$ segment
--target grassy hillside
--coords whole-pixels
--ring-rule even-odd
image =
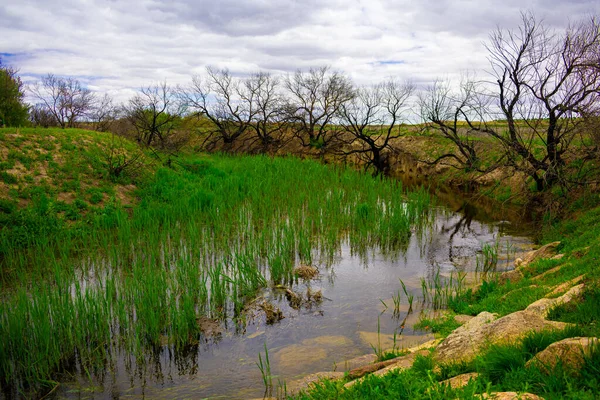
[[[108,218],[118,204],[128,208],[135,202],[135,184],[142,181],[148,174],[151,160],[140,152],[137,146],[125,140],[114,138],[112,134],[73,129],[69,130],[53,129],[17,129],[5,128],[0,130],[0,228],[0,254],[5,255],[11,250],[28,247],[41,240],[51,239],[49,234],[82,229],[91,224],[99,224]],[[119,163],[137,157],[137,161],[121,174],[115,176],[114,169]],[[59,236],[51,240],[60,240]]]

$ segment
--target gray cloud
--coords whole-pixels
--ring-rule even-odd
[[[206,65],[228,68],[235,74],[246,74],[261,70],[283,73],[325,64],[348,74],[359,84],[367,84],[390,76],[424,82],[440,77],[456,78],[465,69],[482,72],[488,65],[483,44],[495,27],[514,28],[520,23],[520,10],[530,10],[553,27],[559,28],[590,13],[600,13],[598,0],[504,0],[500,2],[489,0],[425,0],[418,2],[407,0],[341,0],[321,1],[269,0],[175,1],[143,0],[135,3],[112,0],[4,0],[0,8],[0,53],[17,54],[9,59],[29,80],[46,73],[77,76],[99,91],[107,91],[123,100],[141,86],[164,80],[174,84],[187,82],[192,74],[201,73]],[[384,62],[401,59],[402,63]]]
[[[283,0],[270,2],[259,0],[248,0],[244,1],[230,0],[210,1],[177,0],[163,3],[156,1],[149,6],[149,10],[156,10],[169,16],[168,23],[188,23],[218,33],[235,36],[257,36],[272,35],[294,27],[310,25],[313,20],[314,14],[324,7],[326,3],[315,0],[302,1],[292,0]]]

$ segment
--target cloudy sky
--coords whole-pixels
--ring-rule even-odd
[[[0,56],[4,63],[19,68],[23,80],[32,81],[47,73],[77,77],[94,91],[107,92],[124,100],[141,86],[165,80],[169,83],[186,83],[192,74],[202,73],[206,65],[225,67],[238,76],[260,70],[283,73],[314,66],[329,65],[348,74],[359,84],[367,84],[392,76],[425,84],[436,77],[451,78],[466,70],[485,71],[488,64],[483,44],[495,27],[514,28],[519,25],[520,11],[531,11],[548,25],[559,29],[587,15],[600,13],[599,0],[310,0],[301,1],[289,0],[137,0],[1,0],[0,5]]]

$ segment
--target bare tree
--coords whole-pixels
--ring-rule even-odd
[[[329,67],[322,67],[316,69],[312,68],[307,72],[298,71],[286,79],[285,85],[291,97],[288,109],[290,121],[293,125],[293,133],[305,147],[310,146],[324,149],[339,135],[339,130],[331,124],[338,115],[341,107],[354,97],[353,84],[349,78],[337,72],[331,72]]]
[[[109,177],[112,179],[118,179],[124,176],[124,175],[135,176],[142,167],[144,154],[141,148],[137,148],[134,152],[126,148],[126,140],[123,138],[111,132],[111,140],[108,148],[104,153],[104,164]]]
[[[96,131],[105,132],[109,131],[114,122],[118,119],[123,110],[121,106],[115,104],[113,99],[108,94],[104,94],[101,98],[97,98],[89,114],[89,118],[92,123],[94,128]]]
[[[481,137],[488,128],[485,121],[488,113],[489,97],[482,95],[477,83],[467,77],[461,84],[457,92],[453,91],[449,82],[437,80],[425,91],[420,93],[418,102],[421,115],[423,120],[455,145],[457,151],[440,154],[434,161],[428,161],[429,164],[435,164],[445,159],[454,159],[460,168],[470,171],[480,169],[480,157],[477,153],[474,139],[477,135]]]
[[[389,173],[389,156],[390,140],[401,136],[400,126],[408,101],[415,89],[413,84],[409,82],[401,83],[391,80],[382,84],[371,87],[357,89],[356,96],[340,105],[341,123],[344,131],[351,138],[343,141],[348,146],[340,151],[346,156],[356,155],[364,162],[366,167],[374,167],[374,175]]]
[[[178,123],[185,110],[184,106],[176,95],[176,92],[165,82],[153,85],[141,89],[139,93],[130,100],[126,110],[127,117],[135,128],[138,142],[148,146],[158,146],[165,148],[169,145],[169,141],[174,133]]]
[[[199,116],[208,118],[213,124],[205,141],[206,148],[212,149],[219,143],[223,143],[225,151],[233,151],[233,144],[245,133],[250,129],[257,114],[256,104],[257,92],[251,85],[243,85],[239,80],[234,78],[227,69],[219,70],[208,66],[206,77],[198,76],[192,77],[192,86],[179,90],[189,108],[197,112]]]
[[[94,94],[88,89],[83,87],[79,81],[71,77],[63,78],[49,74],[30,87],[30,91],[39,104],[47,110],[53,117],[58,125],[62,128],[72,128],[78,120],[86,115],[91,109],[95,100]]]
[[[270,148],[275,149],[285,144],[288,124],[285,112],[285,99],[280,90],[280,82],[279,78],[263,72],[259,72],[244,80],[245,92],[248,94],[243,97],[254,102],[249,108],[255,111],[250,126],[261,145],[261,150],[266,153]]]
[[[31,122],[34,126],[46,128],[59,126],[54,116],[48,109],[44,104],[39,104],[39,103],[31,107],[29,114],[29,118]]]
[[[506,155],[511,165],[525,172],[534,179],[538,190],[542,190],[558,182],[565,184],[563,169],[565,163],[564,156],[580,128],[582,114],[597,102],[600,88],[600,71],[597,67],[600,44],[600,32],[598,19],[594,18],[572,25],[562,35],[552,32],[530,14],[523,14],[520,29],[512,31],[498,30],[492,34],[487,47],[498,91],[497,102],[503,118],[507,121],[508,133],[489,129],[488,133],[504,145]]]

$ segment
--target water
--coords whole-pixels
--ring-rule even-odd
[[[489,216],[476,207],[463,203],[458,213],[443,207],[437,208],[434,223],[420,235],[413,234],[406,253],[391,255],[373,251],[361,256],[352,253],[348,245],[343,245],[336,255],[333,263],[314,264],[319,268],[319,277],[309,282],[298,281],[292,288],[299,293],[321,290],[324,300],[319,303],[306,304],[297,310],[290,307],[282,290],[264,290],[258,302],[268,300],[281,309],[285,318],[271,325],[265,323],[264,313],[258,307],[250,308],[245,330],[241,331],[228,320],[220,326],[217,334],[206,338],[203,342],[177,353],[169,346],[163,346],[156,353],[146,356],[146,365],[137,365],[132,355],[117,354],[113,363],[101,369],[105,372],[79,371],[61,380],[61,386],[53,395],[58,398],[89,398],[100,399],[133,398],[221,398],[234,399],[263,398],[264,388],[261,375],[256,363],[266,344],[269,353],[273,384],[284,380],[289,382],[316,371],[345,370],[345,361],[361,355],[374,352],[374,348],[407,347],[429,340],[431,336],[426,332],[414,330],[412,326],[423,312],[418,305],[421,296],[420,279],[431,277],[439,270],[443,277],[457,271],[473,271],[483,244],[498,245],[499,269],[506,269],[518,253],[531,249],[530,233],[527,226],[517,221],[490,222],[496,220],[503,220],[503,216]],[[414,310],[409,313],[407,300],[403,294],[400,314],[394,315],[392,296],[401,289],[399,278],[415,296]]]

